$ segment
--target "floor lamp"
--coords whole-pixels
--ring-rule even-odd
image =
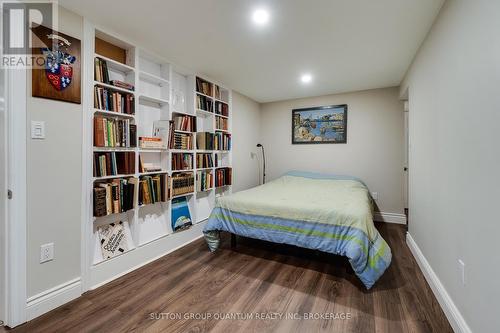
[[[263,184],[265,184],[266,170],[266,164],[265,155],[264,146],[260,143],[255,146],[262,148],[263,164]]]

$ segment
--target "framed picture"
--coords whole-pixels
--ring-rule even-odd
[[[43,26],[39,26],[32,28],[33,38],[33,56],[43,58],[43,68],[32,68],[32,96],[57,100],[80,104],[81,102],[81,44],[80,40]]]
[[[318,144],[347,143],[347,105],[339,105],[325,106],[297,109],[292,109],[292,144]]]

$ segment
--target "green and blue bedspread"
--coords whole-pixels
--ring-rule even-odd
[[[352,267],[359,278],[369,290],[391,263],[391,250],[374,226],[372,215],[372,201],[367,188],[360,180],[347,176],[338,176],[299,172],[290,172],[285,175],[266,184],[227,196],[219,197],[204,229],[205,238],[211,251],[215,251],[220,244],[219,231],[225,231],[246,237],[278,243],[283,243],[310,249],[318,250],[347,257]]]

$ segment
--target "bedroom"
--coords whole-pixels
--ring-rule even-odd
[[[498,169],[500,58],[500,2],[491,0],[359,1],[203,1],[61,0],[53,2],[3,1],[1,89],[0,245],[0,332],[249,331],[288,332],[496,332],[500,326],[496,301],[500,295],[495,245],[499,226],[493,209],[500,195]],[[39,23],[28,31],[25,22]]]

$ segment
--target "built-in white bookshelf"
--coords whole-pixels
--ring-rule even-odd
[[[232,149],[197,149],[197,133],[206,132],[212,135],[231,135],[231,90],[208,79],[174,65],[160,57],[124,39],[85,22],[84,103],[85,123],[84,176],[86,187],[86,205],[82,228],[84,235],[83,255],[85,259],[83,279],[85,290],[96,287],[147,263],[202,235],[202,228],[215,204],[216,197],[231,193],[231,185],[217,186],[215,176],[219,168],[231,168]],[[141,179],[141,177],[159,175],[172,177],[179,173],[191,173],[194,177],[194,190],[189,193],[173,196],[162,202],[140,205],[135,192],[133,206],[124,212],[95,217],[93,203],[93,189],[96,184],[108,182],[117,179]],[[188,149],[171,149],[167,146],[149,149],[140,147],[138,137],[160,136],[167,145],[170,121],[183,116],[192,117],[197,131],[181,130],[176,131],[192,137],[192,147]],[[110,259],[103,259],[99,242],[98,227],[119,221],[123,222],[128,249],[123,253]],[[123,126],[125,148],[95,145],[94,140],[95,117],[114,120]],[[193,224],[190,229],[173,233],[171,225],[171,199],[182,196],[186,197]],[[109,175],[95,175],[94,154],[113,154],[114,161],[121,159],[129,161],[127,172]],[[122,98],[122,109],[130,112],[119,112],[95,104],[94,93],[97,86],[111,94],[115,92],[134,98],[129,107],[123,105],[130,97]],[[172,168],[173,160],[178,154],[189,154],[192,158],[192,165],[186,170],[176,170]],[[96,59],[106,63],[109,78],[100,81],[95,72]],[[197,154],[209,155],[214,163],[208,166],[197,165]],[[198,190],[203,174],[212,174],[212,185]],[[210,84],[210,92],[206,94],[197,90],[197,83],[200,79]],[[200,108],[198,104],[198,96],[202,96],[213,105],[212,109]],[[140,164],[158,167],[155,171],[140,171]],[[225,105],[225,115],[218,115],[215,111],[216,105]],[[132,85],[117,87],[108,81],[117,80]],[[134,141],[129,128],[135,126],[135,145],[128,145]],[[220,125],[223,118],[224,128]]]

